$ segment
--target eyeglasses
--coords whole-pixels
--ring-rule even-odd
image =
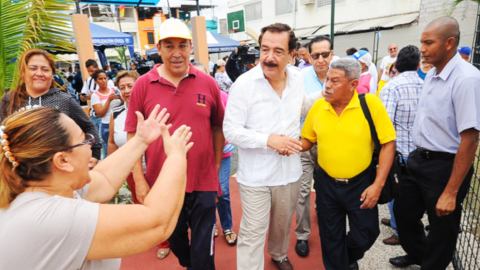
[[[389,48],[389,51],[393,51],[397,50],[397,47],[392,47],[394,48]]]
[[[65,149],[68,150],[69,150],[79,146],[86,145],[86,144],[93,145],[95,142],[95,137],[91,134],[87,133],[85,134],[86,140],[84,142],[71,146]]]
[[[121,91],[125,91],[127,88],[131,90],[132,88],[133,90],[133,85],[123,85],[119,87],[120,92]]]
[[[391,72],[392,74],[396,74],[397,73],[397,69],[392,69]]]
[[[321,53],[311,54],[311,57],[315,60],[319,59],[320,55],[321,56],[324,58],[328,58],[330,56],[331,52],[330,50],[329,52],[325,52]]]

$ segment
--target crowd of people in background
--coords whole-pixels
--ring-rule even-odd
[[[469,63],[470,47],[459,47],[460,28],[457,21],[450,17],[441,17],[429,23],[420,37],[421,47],[390,44],[378,70],[368,48],[349,48],[344,55],[335,53],[333,41],[328,36],[319,36],[300,44],[288,24],[276,23],[262,28],[257,51],[244,42],[229,55],[208,66],[190,60],[192,37],[189,28],[179,19],[167,19],[160,27],[157,47],[163,62],[140,76],[133,61],[128,71],[101,69],[93,58],[84,63],[89,76],[84,82],[78,66],[57,72],[54,59],[46,52],[34,49],[27,51],[19,61],[20,80],[17,88],[6,93],[1,100],[0,131],[3,154],[0,161],[0,252],[0,268],[7,269],[40,269],[119,269],[119,258],[140,253],[158,244],[157,258],[162,260],[172,252],[186,269],[215,269],[214,243],[220,228],[226,243],[237,248],[236,270],[265,269],[264,245],[268,243],[268,252],[278,269],[294,269],[287,256],[292,221],[295,213],[295,251],[301,258],[309,255],[309,238],[312,234],[310,207],[312,179],[316,193],[315,203],[324,267],[329,270],[354,270],[378,237],[381,224],[392,227],[395,233],[382,241],[387,245],[401,245],[407,255],[388,259],[392,265],[403,268],[416,263],[426,270],[445,269],[451,261],[460,227],[461,210],[473,173],[472,163],[478,144],[480,125],[480,72]],[[388,203],[390,214],[379,221],[377,203],[391,167],[395,151],[401,152],[408,171],[400,181],[401,196]],[[242,211],[238,236],[234,230],[230,198],[231,155],[236,148],[239,158],[237,175]],[[109,201],[126,180],[129,186],[135,206],[99,204]],[[26,252],[42,254],[38,260],[18,260],[19,255]],[[375,139],[380,143],[378,167],[373,161]],[[427,238],[421,218],[427,212],[430,232]],[[373,138],[364,105],[369,112],[378,138]],[[243,64],[241,53],[255,57]],[[26,235],[32,241],[27,246],[20,239]],[[89,105],[88,116],[81,107]]]

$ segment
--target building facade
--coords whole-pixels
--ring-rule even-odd
[[[337,0],[335,5],[334,50],[336,55],[343,57],[347,48],[353,47],[359,48],[366,47],[373,53],[377,48],[374,36],[380,37],[378,41],[378,58],[388,55],[387,48],[389,44],[394,42],[398,44],[400,48],[410,44],[420,46],[420,36],[426,24],[435,18],[447,15],[453,0]],[[262,27],[276,22],[287,23],[295,30],[296,36],[300,38],[300,42],[306,42],[315,35],[330,35],[331,9],[331,0],[230,0],[228,4],[229,12],[245,10],[245,25],[259,34]],[[457,6],[452,15],[459,21],[461,32],[460,46],[472,46],[472,42],[478,5],[471,1],[466,1]],[[230,37],[239,40],[247,40],[251,39],[244,33],[230,34]],[[380,35],[374,33],[376,28],[380,31]]]

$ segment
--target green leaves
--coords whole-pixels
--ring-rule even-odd
[[[453,13],[455,9],[459,4],[463,2],[470,1],[474,2],[478,4],[480,4],[480,0],[454,0],[450,7],[449,12],[448,10],[448,14],[450,17]]]
[[[0,0],[0,95],[6,89],[13,89],[18,85],[19,81],[18,62],[22,54],[26,51],[32,48],[46,49],[54,49],[61,52],[75,51],[75,47],[72,41],[73,37],[73,33],[70,14],[74,11],[74,0],[64,0],[60,1],[52,0]]]

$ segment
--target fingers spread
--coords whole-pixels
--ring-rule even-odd
[[[149,119],[155,119],[157,117],[158,113],[159,109],[160,111],[160,106],[158,103],[154,108],[152,112],[150,114],[148,118]]]

